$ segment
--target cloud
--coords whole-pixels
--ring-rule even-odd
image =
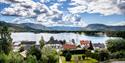
[[[34,2],[29,0],[25,1],[27,0],[7,0],[7,2],[11,2],[12,4],[11,3],[10,7],[6,8],[2,11],[1,10],[1,14],[8,15],[12,15],[23,16],[27,16],[31,17],[37,15],[34,13],[34,9],[37,7],[37,3]],[[14,3],[17,2],[19,3]]]
[[[85,26],[85,22],[80,18],[80,16],[73,14],[68,13],[66,14],[62,12],[64,11],[59,10],[59,7],[62,5],[59,3],[55,3],[50,5],[52,6],[47,6],[46,4],[38,2],[35,2],[31,0],[25,1],[27,0],[6,0],[6,2],[13,3],[7,8],[5,8],[2,12],[1,10],[1,14],[6,15],[8,15],[21,16],[21,17],[16,18],[11,22],[16,23],[25,23],[27,22],[41,24],[48,26],[77,26],[82,27],[80,26]],[[62,2],[61,3],[67,0],[58,0],[58,2]],[[28,18],[33,18],[32,17],[36,20],[34,20]],[[47,1],[51,1],[53,0],[45,0]],[[33,21],[37,20],[36,21],[36,22]],[[44,1],[46,1],[44,0],[42,0]]]
[[[10,23],[14,23],[18,24],[23,23],[38,23],[38,22],[31,18],[23,17],[17,17],[10,22]]]
[[[40,0],[40,2],[44,3],[53,2],[64,2],[68,0]]]
[[[68,8],[69,12],[74,14],[79,13],[85,13],[83,12],[92,13],[99,13],[103,15],[110,15],[117,14],[121,14],[121,12],[117,4],[117,0],[71,0],[70,6],[71,5],[73,5],[73,7]]]
[[[120,10],[124,15],[125,13],[125,2],[121,3],[118,5],[118,6]]]
[[[125,21],[120,21],[116,23],[113,23],[110,25],[115,26],[125,26]]]

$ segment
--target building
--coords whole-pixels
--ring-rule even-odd
[[[55,49],[62,49],[62,45],[60,41],[56,40],[50,40],[52,41],[48,41],[45,45],[45,47],[49,47],[48,46]]]
[[[80,40],[80,46],[83,48],[89,48],[90,46],[90,42],[92,41],[86,40]]]
[[[76,49],[77,48],[76,45],[72,44],[64,44],[63,47],[64,50],[71,49]]]
[[[102,43],[94,43],[93,45],[94,49],[98,49],[105,48],[105,45]]]
[[[20,47],[21,46],[25,47],[24,48],[24,50],[26,50],[31,49],[29,48],[37,43],[34,41],[21,41]]]

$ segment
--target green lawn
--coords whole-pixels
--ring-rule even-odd
[[[80,57],[83,55],[72,55],[71,61],[68,63],[98,63],[98,61],[94,59],[90,58],[85,58],[83,61],[82,57],[81,60],[77,60],[77,57],[80,56]],[[60,56],[60,58],[62,62],[59,63],[67,63],[64,56]]]

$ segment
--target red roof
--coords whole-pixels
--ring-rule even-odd
[[[80,43],[82,45],[89,45],[90,43],[90,41],[88,40],[81,40]]]
[[[65,49],[76,49],[76,46],[71,44],[64,44],[63,47]]]

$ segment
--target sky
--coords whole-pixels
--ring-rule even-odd
[[[72,26],[83,27],[88,25],[89,24],[94,24],[96,23],[108,25],[125,25],[125,0],[0,0],[0,21],[4,21],[12,23],[18,23],[16,24],[23,23],[32,23],[41,24],[47,26]]]

